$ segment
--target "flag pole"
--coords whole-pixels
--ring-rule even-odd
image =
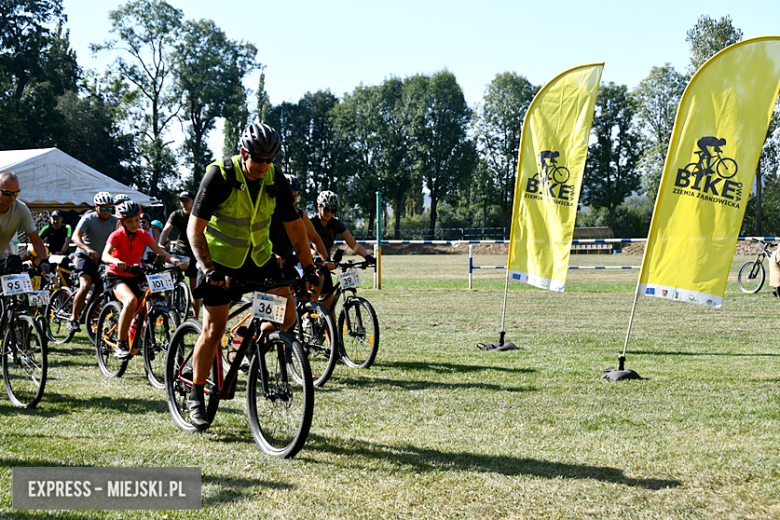
[[[629,369],[625,369],[625,363],[626,353],[636,307],[640,296],[641,278],[641,270],[640,277],[637,283],[636,291],[630,315],[628,327],[622,353],[618,358],[619,366],[617,370],[612,367],[607,367],[601,377],[612,381],[616,381],[626,379],[642,379],[636,371]],[[644,253],[647,254],[647,248]]]
[[[505,323],[507,300],[508,292],[509,270],[508,268],[505,281],[505,291],[503,304],[502,317],[501,329],[500,333],[499,346],[503,346],[505,337]]]

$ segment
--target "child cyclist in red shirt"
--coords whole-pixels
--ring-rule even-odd
[[[134,201],[124,201],[116,207],[116,215],[122,225],[108,237],[101,259],[108,265],[107,280],[107,290],[113,290],[114,295],[124,305],[119,317],[118,347],[115,353],[116,357],[124,360],[131,355],[128,345],[128,334],[130,323],[138,305],[139,298],[145,293],[140,287],[146,277],[142,274],[136,275],[126,272],[127,267],[140,264],[143,253],[147,245],[156,254],[164,255],[167,262],[177,265],[180,262],[159,246],[151,235],[140,227],[141,206]]]

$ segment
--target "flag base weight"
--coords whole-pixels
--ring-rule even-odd
[[[614,382],[619,380],[642,379],[640,375],[635,371],[631,369],[625,369],[624,365],[625,363],[625,355],[619,355],[619,367],[616,371],[613,367],[607,367],[601,377],[603,379],[607,379]]]
[[[500,336],[499,343],[478,343],[477,345],[481,350],[486,351],[498,351],[515,350],[519,350],[517,346],[513,342],[504,342],[505,332],[501,330]]]

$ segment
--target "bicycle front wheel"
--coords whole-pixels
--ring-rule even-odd
[[[343,346],[342,359],[346,365],[355,368],[369,368],[374,362],[378,353],[379,341],[379,332],[378,319],[375,311],[368,301],[360,297],[353,297],[345,301],[339,317],[339,326]]]
[[[26,315],[18,315],[6,332],[3,344],[2,368],[5,387],[10,399],[15,406],[25,408],[34,408],[43,396],[47,374],[47,344],[42,332],[33,318]]]
[[[247,384],[247,404],[249,423],[254,439],[260,450],[269,455],[284,458],[290,458],[296,455],[306,442],[312,421],[314,401],[314,389],[309,365],[305,354],[299,343],[285,332],[273,332],[258,347],[250,363]],[[295,367],[295,371],[302,376],[300,384],[295,382],[288,368],[291,364]]]
[[[104,304],[106,299],[104,294],[100,294],[91,302],[85,311],[84,321],[87,337],[95,346],[96,338],[97,323]]]
[[[103,306],[97,322],[96,337],[96,355],[99,367],[102,373],[108,377],[122,377],[126,370],[128,363],[128,359],[121,360],[114,355],[119,339],[119,318],[122,308],[121,303],[117,302],[109,302]]]
[[[180,321],[185,321],[191,308],[190,293],[188,286],[185,281],[178,281],[174,287],[172,296],[173,296],[172,300],[173,310],[179,314]]]
[[[179,322],[178,314],[165,307],[154,307],[148,316],[148,324],[145,331],[145,339],[143,347],[143,360],[147,378],[151,386],[157,389],[165,389],[165,367],[166,355],[173,333],[178,326]]]
[[[46,330],[48,339],[57,344],[61,344],[69,342],[73,337],[75,333],[69,330],[67,326],[72,316],[73,304],[73,294],[71,290],[67,288],[60,288],[52,293],[46,308]]]
[[[757,293],[763,286],[765,279],[765,269],[762,262],[754,261],[748,261],[740,269],[737,280],[740,290],[745,293]]]
[[[321,387],[326,383],[333,373],[339,353],[339,340],[336,325],[330,313],[324,305],[311,302],[303,305],[300,312],[301,330],[296,326],[294,329],[296,338],[300,343],[307,357],[310,366],[314,387]],[[301,383],[301,376],[296,370],[296,365],[293,363],[288,367],[293,378],[297,383]]]
[[[165,360],[165,379],[166,397],[170,413],[176,425],[183,430],[192,432],[199,431],[189,422],[189,410],[187,402],[193,386],[193,374],[192,359],[195,345],[202,332],[202,326],[197,320],[188,320],[177,327],[171,339]],[[211,371],[211,376],[207,381],[204,391],[207,401],[206,406],[207,416],[210,423],[214,420],[218,407],[220,398],[218,385],[219,367],[215,358]]]

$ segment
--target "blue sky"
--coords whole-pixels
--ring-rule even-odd
[[[266,66],[266,88],[272,103],[297,102],[306,92],[329,89],[339,97],[361,84],[374,85],[393,75],[403,77],[419,73],[432,73],[445,67],[455,74],[470,106],[479,103],[489,82],[498,74],[509,70],[525,76],[534,84],[542,85],[564,70],[584,63],[606,62],[602,80],[635,87],[654,67],[668,62],[683,72],[689,63],[689,47],[685,40],[686,33],[703,13],[715,18],[731,14],[734,25],[743,30],[744,38],[780,34],[780,0],[683,1],[657,0],[646,4],[624,1],[549,1],[537,2],[484,0],[480,2],[456,0],[444,1],[398,0],[394,2],[328,1],[167,0],[182,11],[187,19],[211,18],[233,39],[249,41],[258,47],[258,61]],[[89,43],[101,43],[110,36],[109,11],[126,2],[114,0],[63,0],[72,45],[82,66],[105,71],[116,56],[103,53],[94,58],[88,49]],[[247,87],[256,88],[259,74],[247,78]]]

